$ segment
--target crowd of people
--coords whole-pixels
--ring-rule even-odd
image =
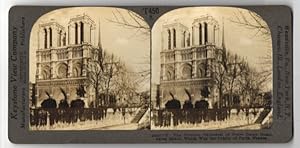
[[[226,108],[218,108],[216,103],[212,109],[209,109],[209,102],[205,98],[198,100],[193,104],[191,100],[191,98],[185,101],[183,105],[181,105],[181,102],[175,98],[173,94],[169,93],[172,97],[173,98],[165,103],[165,108],[157,110],[157,114],[154,115],[155,121],[155,125],[158,126],[171,126],[171,122],[173,122],[172,126],[173,125],[176,126],[179,124],[183,123],[194,124],[204,122],[225,120],[230,117],[230,109]]]
[[[65,91],[62,88],[61,90],[64,96],[64,99],[60,100],[57,104],[56,99],[52,98],[48,92],[46,92],[48,98],[42,101],[40,107],[31,108],[30,111],[30,125],[33,126],[45,126],[49,124],[51,126],[59,122],[64,123],[69,123],[67,124],[74,123],[79,121],[92,120],[101,120],[106,117],[107,113],[107,107],[87,108],[85,107],[86,105],[82,98],[83,97],[85,92],[83,88],[84,87],[79,87],[79,89],[77,89],[77,96],[78,98],[73,100],[68,103],[68,99]],[[117,112],[117,108],[115,108],[113,113]],[[121,109],[118,110],[121,111]]]
[[[74,108],[57,108],[49,109],[39,108],[37,109],[31,109],[30,112],[30,125],[33,126],[45,126],[49,124],[51,126],[59,122],[61,123],[65,123],[69,124],[79,122],[77,121],[96,120],[101,120],[105,118],[107,113],[107,110],[103,108],[80,108],[82,109]]]

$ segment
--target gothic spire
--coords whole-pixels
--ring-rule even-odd
[[[98,28],[99,28],[98,33],[98,47],[101,48],[102,48],[101,37],[101,28],[100,19],[99,17]]]
[[[223,26],[222,33],[222,49],[226,50],[224,49],[226,49],[225,43],[224,30],[225,26],[224,28],[225,24],[224,26],[224,20],[222,17],[222,28]]]

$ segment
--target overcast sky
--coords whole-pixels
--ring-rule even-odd
[[[114,54],[121,58],[132,70],[136,71],[140,70],[141,64],[139,63],[145,63],[145,61],[149,61],[149,59],[145,59],[145,56],[149,58],[150,52],[150,37],[144,37],[136,36],[133,30],[125,28],[109,21],[113,19],[113,11],[116,12],[116,8],[92,7],[76,7],[72,8],[68,8],[58,9],[50,12],[44,15],[37,20],[32,29],[30,41],[30,64],[30,71],[30,81],[34,82],[36,69],[35,59],[36,51],[38,47],[37,40],[38,29],[38,25],[42,23],[49,22],[52,18],[67,29],[68,23],[71,18],[78,15],[86,14],[92,18],[96,24],[96,40],[98,40],[98,23],[100,19],[101,25],[101,39],[103,48],[109,52]],[[127,11],[128,10],[118,9],[124,16],[125,18],[129,18]]]
[[[222,31],[222,20],[224,20],[225,30],[225,43],[228,50],[241,56],[247,59],[250,65],[254,67],[261,68],[260,59],[261,56],[265,55],[272,45],[271,46],[271,42],[267,42],[259,37],[254,37],[255,31],[247,29],[234,23],[230,20],[234,19],[234,14],[238,12],[238,8],[226,7],[188,7],[174,10],[167,13],[162,16],[157,20],[152,29],[152,83],[159,83],[160,67],[160,61],[161,41],[161,37],[162,25],[176,22],[180,22],[189,28],[191,33],[192,24],[193,20],[203,15],[209,15],[213,17],[218,21]],[[240,11],[245,12],[249,10],[239,9]],[[222,40],[220,37],[220,41]]]

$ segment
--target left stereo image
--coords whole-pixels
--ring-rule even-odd
[[[136,13],[125,9],[109,7],[73,7],[69,8],[57,9],[43,15],[36,21],[31,30],[30,39],[29,72],[29,108],[30,112],[29,129],[33,131],[42,130],[131,130],[150,129],[150,28],[143,18]]]

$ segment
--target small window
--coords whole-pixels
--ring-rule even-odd
[[[208,41],[208,28],[207,23],[204,23],[204,43],[206,44]]]
[[[49,28],[49,32],[50,38],[49,36],[50,43],[49,41],[49,46],[52,47],[52,28]]]
[[[171,49],[171,32],[168,28],[168,49]]]
[[[75,23],[75,44],[78,44],[78,25],[79,24]]]
[[[202,45],[202,26],[203,25],[199,24],[199,45]]]
[[[82,44],[84,41],[84,23],[80,22],[80,43]]]
[[[44,47],[46,50],[47,46],[47,31],[48,30],[44,29]]]
[[[176,48],[176,31],[177,30],[173,29],[173,47]]]

